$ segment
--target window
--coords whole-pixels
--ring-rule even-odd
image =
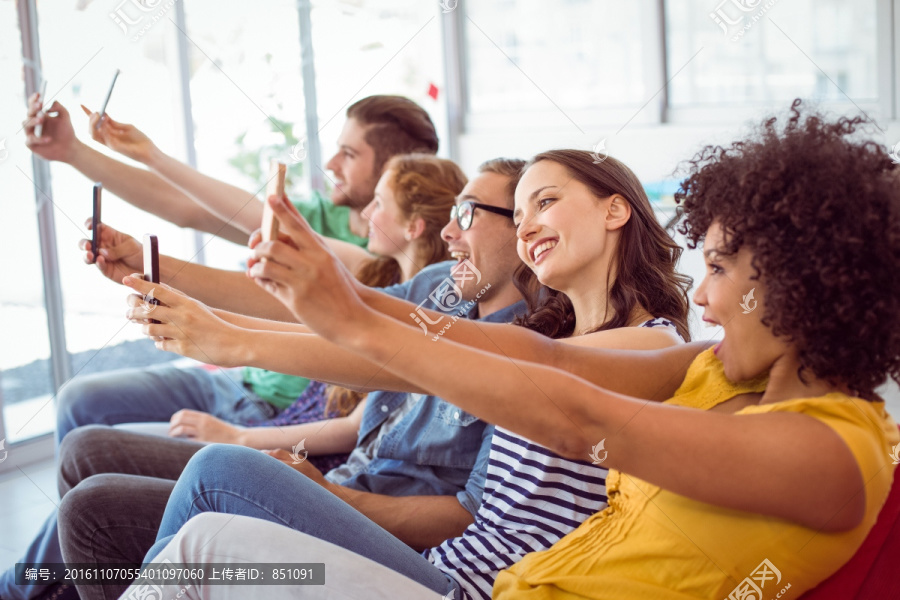
[[[115,8],[95,2],[83,9],[42,4],[37,12],[48,99],[60,101],[69,111],[77,137],[93,148],[107,150],[88,138],[87,119],[79,107],[80,103],[99,111],[116,68],[122,69],[107,110],[116,120],[136,124],[161,146],[179,155],[180,124],[172,115],[180,106],[172,73],[177,71],[170,22],[164,17],[147,30],[115,21]],[[59,270],[64,304],[64,324],[73,375],[172,360],[175,356],[159,352],[124,316],[127,289],[105,279],[97,270],[83,263],[77,241],[88,236],[83,222],[91,215],[92,182],[65,163],[50,163]],[[19,368],[11,364],[0,365],[3,370],[5,424],[12,440],[52,431],[55,424],[54,405],[49,400],[54,391],[47,363],[49,355],[41,282],[40,254],[34,222],[34,192],[29,181],[19,173],[23,189],[7,196],[3,211],[20,211],[24,214],[3,214],[9,223],[17,223],[12,235],[23,236],[19,260],[5,263],[7,281],[18,282],[6,289],[17,295],[19,318],[14,311],[3,311],[3,319],[12,318],[18,334],[11,336]],[[193,254],[191,234],[135,209],[106,191],[103,206],[103,222],[139,238],[146,232],[158,234],[162,251],[190,259]],[[13,88],[18,95],[3,113],[20,122],[25,114],[20,63],[6,80],[19,83]],[[15,137],[16,164],[30,173],[31,154],[24,146],[24,133]],[[2,55],[19,64],[21,53],[17,36],[3,36],[10,49]],[[131,17],[134,7],[130,4],[120,7]],[[3,10],[12,10],[10,3],[3,3]]]
[[[0,289],[0,336],[7,342],[0,345],[0,404],[3,412],[0,421],[0,439],[6,439],[6,449],[0,450],[0,461],[5,460],[9,445],[47,431],[43,421],[34,417],[49,400],[53,392],[49,360],[50,348],[42,278],[41,253],[36,212],[31,153],[26,147],[21,123],[25,114],[25,104],[21,46],[15,2],[0,3],[0,78],[7,83],[0,97],[0,175],[3,182],[3,198],[0,202],[0,221],[6,224],[5,231],[6,243],[9,250],[5,260],[0,261],[0,279],[4,282]]]
[[[440,7],[437,2],[410,2],[403,0],[359,0],[352,2],[330,2],[317,0],[313,2],[311,16],[316,66],[316,87],[318,103],[319,134],[323,150],[321,169],[337,149],[336,143],[345,119],[346,108],[355,101],[373,94],[393,94],[404,95],[421,105],[431,116],[441,140],[441,152],[446,153],[443,63],[441,53]],[[436,92],[436,97],[429,95],[429,91]]]
[[[670,87],[670,106],[675,107],[739,105],[771,105],[802,97],[824,102],[849,103],[847,96],[857,103],[877,101],[876,0],[852,2],[833,0],[744,0],[670,0],[666,6],[668,46],[668,70],[671,77],[699,51],[687,68],[673,78]]]
[[[288,164],[288,195],[308,194],[304,144],[306,130],[297,11],[295,2],[280,0],[267,2],[264,10],[252,3],[230,5],[226,11],[216,0],[193,0],[185,5],[190,63],[190,91],[194,121],[195,145],[199,170],[243,189],[262,198],[271,158]],[[248,255],[247,248],[206,235],[205,261],[209,266],[238,270]]]
[[[534,0],[504,0],[500,2],[466,2],[463,7],[466,87],[468,91],[469,130],[500,127],[561,128],[565,131],[582,130],[599,123],[620,125],[637,116],[639,122],[657,119],[653,110],[636,112],[658,89],[651,65],[658,47],[650,3],[642,1],[634,2],[565,0],[549,4]],[[503,118],[511,112],[515,123]]]

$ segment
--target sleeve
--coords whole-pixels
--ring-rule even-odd
[[[382,288],[378,291],[380,291],[396,298],[407,300],[409,295],[411,284],[411,280]]]
[[[897,426],[893,419],[884,412],[881,404],[877,408],[873,404],[861,399],[844,396],[838,399],[819,399],[786,406],[790,410],[795,410],[817,419],[833,430],[844,442],[853,455],[859,468],[867,489],[885,497],[892,482],[893,470],[891,448],[900,441]]]
[[[469,478],[463,490],[457,493],[457,498],[462,506],[475,517],[482,503],[492,440],[494,431],[494,425],[489,425],[484,428],[481,448],[477,457]]]

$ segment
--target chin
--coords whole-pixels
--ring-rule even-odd
[[[351,203],[350,199],[344,191],[339,188],[334,188],[331,194],[330,198],[332,203],[336,206],[349,206]]]

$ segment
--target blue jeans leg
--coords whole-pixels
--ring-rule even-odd
[[[208,370],[197,368],[179,368],[168,366],[158,366],[145,369],[129,369],[100,373],[71,379],[61,389],[57,397],[57,448],[68,432],[80,426],[94,424],[114,425],[120,423],[151,421],[168,421],[172,415],[183,407],[206,412],[233,423],[242,424],[252,420],[262,420],[274,416],[274,407],[243,386],[238,371]],[[63,562],[58,539],[57,514],[55,510],[43,524],[34,540],[17,562]],[[24,600],[35,597],[46,587],[42,586],[16,586],[14,582],[14,570],[10,569],[0,575],[0,599]]]
[[[54,508],[52,513],[43,524],[38,534],[26,550],[25,554],[17,562],[23,563],[30,562],[39,562],[62,563],[63,559],[58,539],[57,512]],[[46,585],[28,584],[16,585],[14,566],[0,574],[0,597],[4,600],[26,600],[36,597],[48,589]]]
[[[442,594],[452,588],[447,576],[414,550],[327,490],[283,463],[258,451],[242,447],[215,444],[202,449],[191,458],[173,490],[165,511],[156,542],[144,560],[151,561],[191,517],[204,512],[216,512],[254,517],[283,525],[345,548],[390,568]]]
[[[123,423],[154,421],[168,421],[176,411],[186,408],[206,412],[232,423],[243,424],[251,420],[261,420],[274,416],[275,410],[271,404],[262,400],[241,383],[239,373],[219,370],[209,371],[199,368],[181,368],[163,366],[144,369],[127,369],[74,378],[65,384],[57,396],[57,444],[71,430],[82,425],[95,424],[113,425]]]

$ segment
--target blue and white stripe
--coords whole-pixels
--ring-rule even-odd
[[[519,561],[528,553],[545,550],[576,528],[589,517],[607,507],[606,484],[607,469],[588,461],[570,460],[559,456],[544,447],[500,427],[496,427],[493,435],[482,503],[472,524],[461,535],[425,552],[425,557],[460,584],[465,600],[489,600],[494,582],[499,572]],[[647,327],[675,327],[665,319],[654,319],[641,325]]]

